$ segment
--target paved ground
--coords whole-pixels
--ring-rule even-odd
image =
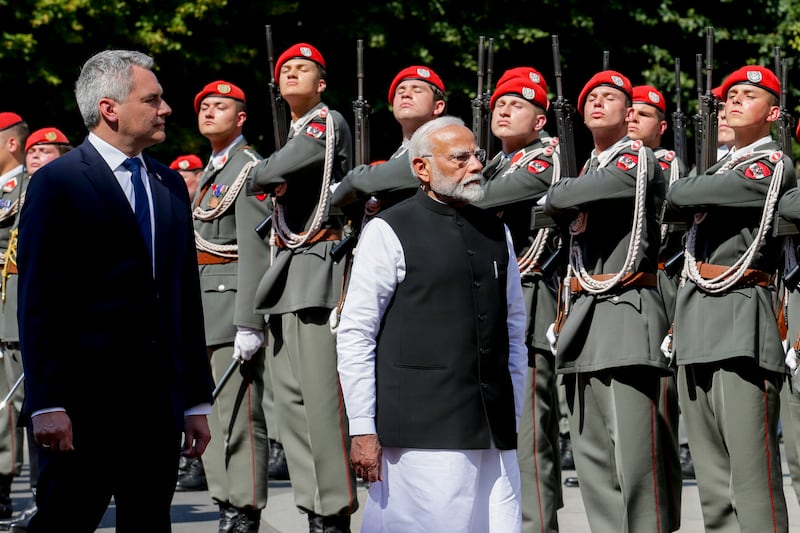
[[[217,533],[218,510],[205,490],[200,492],[176,493],[172,511],[174,533]],[[262,517],[261,533],[306,533],[308,529],[306,517],[298,513],[294,507],[290,482],[271,482],[270,486],[269,503]],[[586,533],[590,531],[578,488],[564,488],[565,507],[558,512],[561,533]],[[704,533],[696,484],[692,481],[685,481],[683,488],[682,521],[681,533]],[[787,472],[784,476],[784,488],[789,509],[790,533],[800,533],[800,509]],[[15,481],[12,496],[16,510],[22,510],[29,500],[26,466],[23,476]],[[99,529],[98,533],[114,533],[115,512],[113,502]],[[361,521],[361,511],[353,516],[352,529],[354,533],[359,532]],[[367,488],[361,486],[358,492],[359,500],[363,503]],[[784,462],[784,473],[788,471]]]

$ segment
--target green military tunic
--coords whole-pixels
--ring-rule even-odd
[[[795,494],[800,502],[800,373],[796,374],[787,372],[780,395],[780,416],[785,455]],[[787,348],[800,344],[800,290],[795,286],[790,289],[786,287],[786,300],[782,302],[785,310],[785,322],[787,329],[785,344]],[[791,188],[782,198],[779,205],[780,214],[784,217],[800,221],[800,191]],[[783,268],[794,267],[797,263],[797,236],[789,236],[787,246],[794,250],[792,254],[793,264],[785,264]]]
[[[269,259],[268,245],[253,230],[270,212],[270,201],[264,196],[253,196],[246,193],[250,167],[262,159],[241,137],[231,146],[221,166],[207,168],[201,178],[194,202],[194,217],[206,336],[214,378],[218,381],[231,363],[237,325],[264,331],[266,327],[263,314],[255,311],[254,295],[262,272]],[[265,379],[269,381],[264,352],[262,348],[235,374],[222,390],[214,405],[214,412],[209,418],[212,440],[203,458],[210,494],[215,501],[239,508],[264,509],[267,499],[269,443],[264,402],[265,394]],[[247,255],[249,261],[238,261],[239,254]]]
[[[343,208],[356,203],[360,205],[372,196],[378,201],[378,205],[372,208],[385,209],[398,202],[413,195],[419,187],[419,181],[412,171],[408,158],[406,146],[400,146],[388,161],[378,164],[368,164],[358,165],[348,172],[336,186],[331,199],[332,205]]]
[[[532,210],[539,199],[546,194],[554,178],[558,178],[559,164],[556,150],[557,140],[539,140],[512,154],[500,153],[487,164],[483,172],[487,180],[484,199],[473,204],[496,213],[510,229],[519,264],[527,315],[525,339],[528,350],[529,367],[526,380],[525,397],[519,430],[517,452],[521,474],[523,533],[558,531],[557,509],[563,507],[559,441],[559,415],[555,360],[546,337],[547,328],[555,320],[557,281],[551,271],[546,277],[539,268],[555,252],[557,233],[554,229],[532,230]],[[537,253],[530,248],[537,243],[539,257],[529,256],[528,252]]]
[[[641,273],[647,281],[627,286],[612,285],[596,295],[584,290],[570,295],[568,312],[557,342],[557,369],[565,375],[571,437],[582,496],[593,531],[615,533],[677,529],[680,513],[671,494],[667,464],[679,461],[668,424],[660,413],[661,378],[669,374],[668,362],[659,349],[667,324],[663,301],[655,285],[660,239],[660,217],[665,191],[664,177],[653,152],[638,142],[624,138],[586,163],[580,177],[562,179],[551,187],[544,211],[554,217],[571,243],[570,271],[582,268],[590,276],[616,276],[629,260],[629,272]],[[635,204],[641,205],[640,220],[634,218]],[[642,181],[637,194],[637,178],[642,171]],[[634,238],[638,239],[638,246],[631,245]]]
[[[777,430],[779,395],[784,373],[784,353],[773,307],[773,294],[769,287],[747,282],[732,282],[730,287],[709,285],[708,278],[717,277],[719,273],[707,273],[703,282],[689,274],[677,293],[673,344],[679,369],[679,393],[694,463],[705,523],[709,529],[751,531],[785,531],[788,526],[780,472],[780,458]],[[782,244],[780,239],[767,232],[760,247],[753,248],[768,194],[779,195],[796,183],[793,164],[772,139],[764,139],[735,152],[700,175],[682,179],[669,190],[668,199],[670,207],[694,216],[694,223],[687,236],[687,253],[693,253],[697,261],[729,267],[746,256],[753,258],[743,266],[760,271],[768,277],[777,270]]]
[[[10,243],[15,258],[16,242],[12,242],[12,234],[17,227],[19,210],[24,200],[24,193],[30,178],[24,171],[20,171],[6,182],[0,190],[0,253],[3,257],[2,298],[0,305],[0,345],[2,349],[2,365],[0,365],[0,395],[6,396],[23,372],[21,355],[19,348],[19,335],[17,323],[17,298],[18,276],[8,270],[13,267],[4,263],[9,260],[7,252]],[[20,475],[23,463],[23,429],[16,426],[24,395],[24,384],[17,389],[12,401],[0,414],[0,474],[11,475]]]
[[[331,249],[340,241],[343,218],[339,209],[330,206],[330,186],[340,180],[351,167],[352,139],[347,123],[341,114],[320,103],[293,124],[286,145],[257,166],[254,172],[254,186],[262,192],[275,192],[275,211],[272,219],[274,250],[273,262],[263,275],[256,294],[256,310],[269,315],[269,329],[274,340],[269,364],[273,382],[278,425],[285,450],[296,504],[301,511],[324,515],[350,515],[357,509],[355,478],[349,463],[349,434],[337,375],[335,338],[330,329],[329,317],[342,298],[344,261],[335,264],[330,255]],[[326,158],[326,143],[330,151]]]

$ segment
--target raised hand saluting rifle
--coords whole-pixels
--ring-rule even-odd
[[[488,42],[488,48],[485,44],[485,37],[480,35],[479,39],[477,65],[477,87],[476,96],[472,101],[472,128],[478,147],[486,150],[487,154],[492,154],[492,138],[490,124],[490,101],[492,89],[493,59],[493,53],[494,39],[490,38]]]

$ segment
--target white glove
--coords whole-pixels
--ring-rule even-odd
[[[546,332],[546,337],[550,345],[550,349],[554,356],[557,355],[557,350],[556,348],[558,336],[555,331],[555,323],[551,323]]]
[[[787,352],[785,359],[785,363],[790,369],[793,375],[796,375],[798,371],[798,357],[793,347],[790,347]]]
[[[260,349],[264,343],[264,335],[262,331],[257,329],[247,327],[237,326],[237,332],[234,341],[234,347],[233,358],[245,361],[249,361],[254,353]]]
[[[673,358],[674,354],[674,350],[670,346],[672,342],[672,334],[668,333],[663,340],[660,346],[660,349],[664,356],[671,362]]]

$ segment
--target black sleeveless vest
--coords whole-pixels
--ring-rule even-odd
[[[436,202],[420,190],[415,196],[378,215],[388,223],[397,235],[402,246],[407,269],[404,281],[399,284],[383,318],[376,348],[377,400],[377,432],[383,446],[434,449],[487,449],[492,441],[499,450],[516,448],[515,412],[512,382],[508,368],[509,349],[506,290],[509,256],[502,221],[489,213],[473,206],[455,208]]]

